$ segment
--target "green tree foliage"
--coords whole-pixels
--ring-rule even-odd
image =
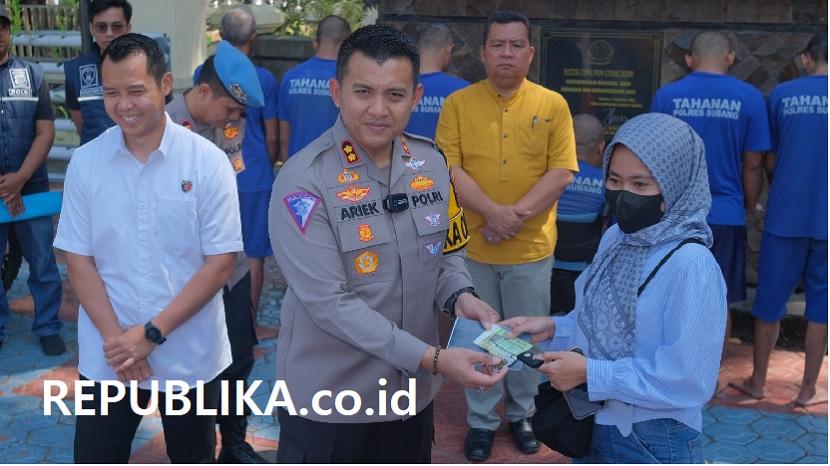
[[[359,27],[365,15],[363,0],[283,0],[281,9],[285,17],[285,21],[276,33],[284,35],[296,35],[313,36],[317,22],[326,16],[334,14],[343,17],[350,25],[353,30]]]

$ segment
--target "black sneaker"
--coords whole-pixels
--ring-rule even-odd
[[[41,345],[44,353],[49,356],[55,356],[63,354],[66,352],[66,346],[62,338],[59,334],[54,334],[40,338]]]
[[[243,443],[227,447],[223,445],[216,463],[225,464],[265,464],[269,462],[255,451],[248,443]]]

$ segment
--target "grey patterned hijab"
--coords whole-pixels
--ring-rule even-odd
[[[666,211],[659,223],[624,236],[595,259],[585,272],[587,278],[584,290],[583,307],[578,318],[579,325],[589,342],[586,354],[595,359],[614,360],[632,355],[634,350],[637,291],[640,284],[644,263],[652,248],[667,243],[694,237],[701,239],[708,248],[712,243],[712,233],[706,222],[711,202],[703,142],[691,127],[683,121],[665,114],[649,113],[632,118],[621,127],[604,153],[604,170],[607,175],[611,154],[618,144],[624,145],[640,159],[654,177],[664,199]]]

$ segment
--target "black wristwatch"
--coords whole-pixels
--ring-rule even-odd
[[[161,331],[149,320],[144,326],[145,332],[145,338],[152,343],[159,345],[163,344],[166,340]]]
[[[460,289],[451,295],[447,300],[442,311],[446,314],[450,315],[451,317],[455,317],[455,305],[457,301],[461,294],[465,293],[469,293],[478,298],[479,297],[474,288],[470,287],[467,287]]]

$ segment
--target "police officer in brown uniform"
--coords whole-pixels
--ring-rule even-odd
[[[241,151],[245,121],[243,117],[245,109],[249,107],[262,107],[264,99],[254,66],[246,56],[227,42],[222,40],[217,47],[216,54],[208,59],[202,66],[194,87],[175,97],[165,108],[173,121],[188,128],[212,142],[225,152],[236,174],[245,169]],[[233,363],[220,374],[220,379],[229,381],[229,398],[235,406],[237,394],[236,380],[246,381],[254,366],[253,349],[257,342],[254,327],[254,316],[252,310],[250,270],[244,253],[238,252],[234,271],[224,289],[223,296],[228,334]],[[234,414],[216,416],[222,437],[222,447],[218,459],[218,463],[267,463],[245,440],[247,425],[247,416]]]
[[[456,204],[445,159],[429,140],[401,133],[423,91],[418,82],[419,59],[415,45],[409,37],[386,26],[374,25],[358,29],[342,43],[338,56],[336,79],[331,82],[331,94],[341,113],[334,126],[288,161],[275,182],[269,213],[269,227],[275,257],[289,284],[282,306],[282,327],[278,351],[278,380],[285,381],[293,406],[279,408],[280,438],[277,462],[375,463],[430,462],[433,431],[432,403],[444,375],[466,386],[484,389],[501,380],[506,370],[496,371],[497,358],[463,349],[439,349],[438,322],[442,312],[481,321],[486,327],[498,320],[496,312],[476,296],[464,264],[463,247],[468,239],[461,211]]]

